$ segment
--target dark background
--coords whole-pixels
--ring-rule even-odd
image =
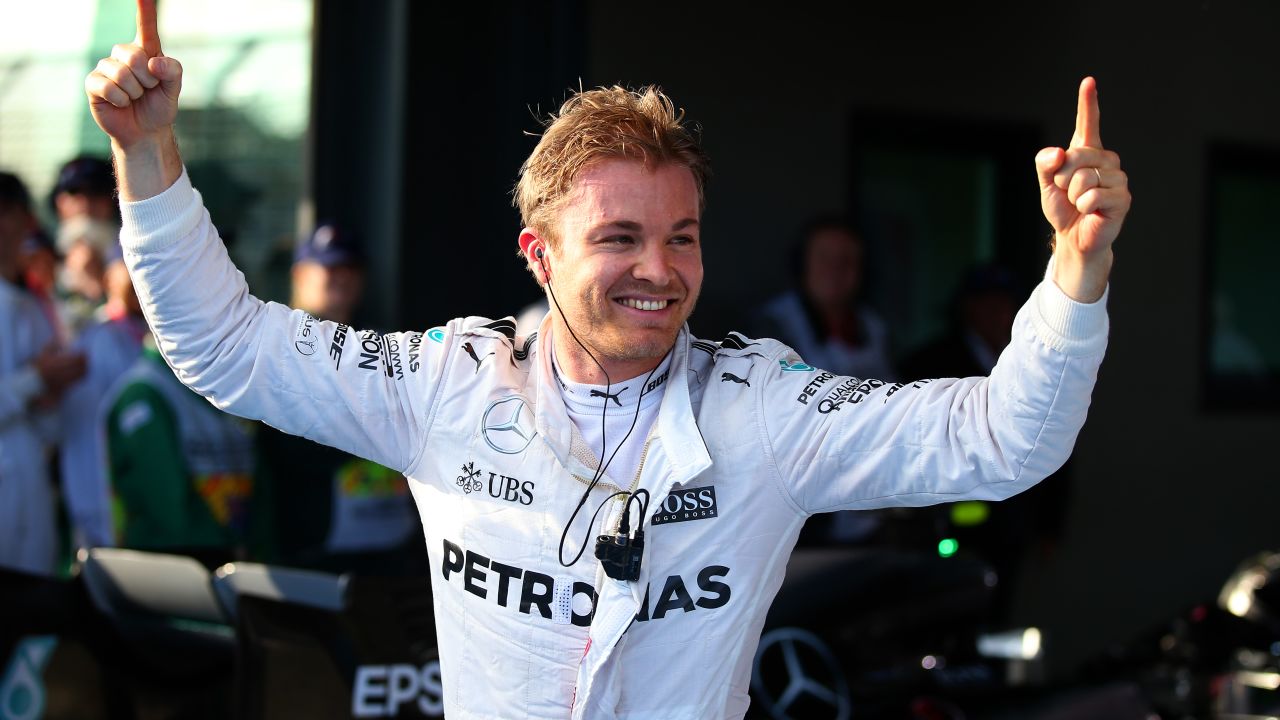
[[[1280,415],[1242,391],[1226,409],[1212,401],[1204,374],[1206,271],[1218,239],[1209,234],[1209,157],[1221,143],[1266,157],[1280,147],[1280,55],[1275,51],[1280,5],[1269,2],[1053,3],[697,3],[656,0],[642,4],[576,1],[439,5],[427,2],[318,0],[313,182],[318,214],[361,226],[376,247],[371,315],[388,327],[427,327],[462,314],[510,315],[538,296],[515,254],[519,226],[509,193],[539,126],[533,112],[557,108],[571,86],[660,83],[702,128],[715,171],[704,221],[705,298],[691,323],[696,334],[716,338],[743,321],[756,304],[786,285],[785,250],[799,222],[819,210],[867,214],[860,157],[895,126],[946,149],[989,145],[1000,169],[999,256],[1034,279],[1047,257],[1047,227],[1038,214],[1033,157],[1041,145],[1064,145],[1072,135],[1078,81],[1090,73],[1099,79],[1104,144],[1120,153],[1136,200],[1117,247],[1111,299],[1111,345],[1074,458],[1065,534],[1049,555],[1038,555],[1018,588],[1015,616],[1045,629],[1051,668],[1060,671],[1195,602],[1211,599],[1234,566],[1249,554],[1280,545],[1280,477],[1274,458]],[[1009,154],[1022,158],[1023,187],[1009,186]],[[874,301],[895,297],[884,276],[871,278]],[[880,236],[869,238],[873,257],[893,254]],[[1262,309],[1277,306],[1274,293],[1255,299]],[[1280,241],[1280,231],[1260,226],[1256,231]],[[1258,260],[1274,269],[1279,254]]]

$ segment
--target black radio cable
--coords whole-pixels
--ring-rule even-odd
[[[642,400],[649,383],[661,362],[650,371],[641,385],[635,413],[627,432],[607,460],[602,460],[564,528],[558,547],[558,560],[562,567],[570,567],[576,564],[584,552],[589,540],[592,527],[599,512],[608,501],[619,495],[627,495],[628,499],[623,511],[624,523],[629,513],[630,505],[637,492],[620,491],[604,499],[593,515],[583,542],[574,558],[566,563],[563,556],[568,533],[577,515],[585,505],[592,491],[603,477],[606,470],[624,443],[628,440],[638,421]],[[607,451],[607,412],[609,396],[612,389],[612,381],[607,371],[572,328],[556,297],[545,262],[540,253],[536,256],[547,278],[546,285],[552,300],[571,336],[601,371],[606,380],[606,397],[602,398],[601,418],[602,430],[602,454]],[[647,511],[647,500],[641,502],[642,513]],[[649,494],[643,490],[646,499]],[[643,525],[643,515],[639,526]]]

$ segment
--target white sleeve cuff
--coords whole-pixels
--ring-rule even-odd
[[[1106,308],[1110,288],[1109,283],[1101,298],[1092,303],[1083,303],[1073,300],[1063,292],[1051,278],[1053,263],[1051,258],[1044,279],[1033,292],[1031,302],[1036,330],[1043,341],[1051,347],[1069,355],[1078,356],[1098,354],[1105,350],[1109,328],[1109,320]]]
[[[121,238],[122,247],[126,252],[143,253],[162,249],[193,232],[198,226],[203,215],[203,204],[199,193],[192,186],[185,167],[180,177],[167,189],[158,195],[136,202],[121,202],[122,227]]]

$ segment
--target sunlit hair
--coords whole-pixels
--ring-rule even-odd
[[[602,160],[622,158],[636,159],[651,169],[668,163],[689,168],[697,189],[700,212],[705,204],[704,187],[710,173],[709,162],[697,138],[697,128],[691,129],[682,124],[684,114],[656,85],[633,90],[614,86],[579,92],[568,99],[548,120],[539,142],[522,167],[513,202],[520,211],[522,223],[550,243],[555,243],[556,216],[575,179],[584,168]]]

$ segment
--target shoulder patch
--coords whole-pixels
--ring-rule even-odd
[[[700,340],[691,341],[691,347],[709,355],[713,356],[719,348],[717,344],[712,342]]]
[[[451,321],[450,326],[456,328],[455,334],[456,344],[475,365],[477,374],[482,365],[488,364],[487,358],[496,355],[498,359],[505,358],[514,368],[519,363],[527,361],[536,346],[538,335],[537,331],[524,337],[516,335],[516,323],[512,317],[506,317],[495,320],[483,317],[468,317]],[[434,339],[429,331],[427,337]]]
[[[516,328],[515,322],[512,318],[508,317],[492,321],[479,326],[502,333],[509,340],[514,340],[515,336]]]
[[[531,348],[537,339],[539,333],[535,332],[525,338],[523,345],[516,348],[513,339],[513,358],[517,361],[523,361],[527,359]]]
[[[510,317],[495,319],[477,316],[470,316],[456,319],[448,323],[455,328],[456,335],[468,335],[491,338],[499,338],[514,341],[516,328],[514,319]]]
[[[721,347],[736,350],[744,350],[749,347],[761,344],[736,332],[730,332],[720,343]]]

